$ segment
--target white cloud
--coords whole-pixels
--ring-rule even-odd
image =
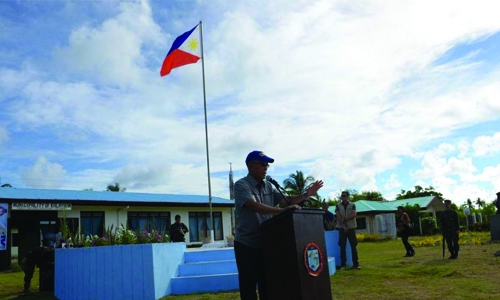
[[[396,174],[391,174],[387,180],[385,181],[384,188],[386,190],[393,190],[402,186],[401,182],[399,181]]]
[[[63,185],[66,174],[67,173],[63,166],[57,163],[52,163],[44,157],[40,157],[31,168],[21,168],[20,171],[22,180],[26,186],[34,188],[49,189],[54,189],[62,187]]]
[[[472,146],[474,150],[474,154],[477,156],[484,156],[492,154],[495,154],[500,152],[500,132],[496,132],[493,136],[480,136],[475,139]]]
[[[114,18],[108,19],[96,28],[89,24],[80,27],[71,33],[68,47],[55,50],[55,57],[61,65],[60,67],[74,72],[73,76],[85,74],[95,80],[97,79],[99,83],[112,86],[117,85],[123,88],[135,87],[141,85],[147,77],[153,75],[145,68],[146,58],[142,50],[146,43],[150,45],[164,45],[164,42],[157,42],[165,39],[160,27],[153,21],[151,8],[147,0],[138,2],[120,2],[120,13]]]
[[[456,146],[457,146],[458,152],[459,150],[458,158],[463,158],[467,156],[469,152],[470,147],[470,143],[469,143],[466,141],[459,141]]]
[[[380,173],[401,168],[403,159],[412,156],[422,158],[422,168],[412,173],[416,178],[443,185],[461,184],[458,179],[476,183],[474,162],[468,157],[468,142],[446,143],[429,152],[416,152],[462,128],[500,118],[498,71],[480,72],[485,66],[471,58],[481,56],[477,51],[462,58],[438,65],[436,61],[447,51],[458,45],[482,39],[500,30],[500,21],[494,8],[485,10],[482,4],[455,1],[453,6],[431,2],[393,2],[297,1],[234,3],[228,6],[222,1],[209,6],[210,13],[204,29],[211,171],[219,173],[228,171],[228,162],[232,162],[234,171],[245,172],[244,157],[252,149],[262,149],[276,159],[275,171],[286,175],[293,172],[292,166],[310,170],[314,176],[325,180],[324,193],[350,188],[378,190],[399,188],[405,184],[404,170],[386,180],[375,180]],[[169,191],[207,194],[206,163],[200,64],[183,67],[165,78],[158,78],[159,65],[175,36],[182,33],[155,22],[155,2],[121,2],[117,14],[103,21],[80,24],[58,43],[59,47],[45,50],[52,54],[58,73],[39,73],[36,65],[15,70],[5,69],[0,74],[0,85],[14,101],[3,100],[10,120],[20,133],[49,132],[39,139],[55,139],[64,146],[49,146],[41,151],[63,152],[71,164],[77,160],[85,167],[67,176],[86,180],[81,185],[103,186],[115,180],[130,190]],[[211,181],[218,194],[227,191],[227,177],[218,176]],[[488,141],[486,146],[472,146],[477,153],[492,153],[497,142]],[[158,13],[176,16],[177,10],[161,7]],[[190,20],[172,22],[180,29]]]
[[[172,175],[172,171],[170,166],[158,164],[148,166],[143,164],[129,164],[120,171],[114,178],[114,182],[117,182],[124,186],[128,189],[134,189],[138,190],[150,188],[155,188],[162,185],[168,184]]]
[[[482,172],[482,173],[477,176],[478,180],[491,183],[492,186],[495,191],[500,191],[500,164],[497,164],[499,165],[485,167]]]
[[[478,170],[474,165],[471,158],[469,157],[461,159],[456,157],[446,157],[456,152],[457,148],[461,153],[462,149],[449,144],[441,144],[439,147],[426,153],[422,161],[422,166],[423,168],[414,172],[414,176],[421,179],[434,178],[435,184],[453,181],[445,176],[457,175],[466,178]]]
[[[462,174],[473,173],[477,171],[477,170],[473,163],[471,158],[460,159],[453,157],[451,157],[448,161],[446,167],[444,171],[445,174],[450,175],[454,174],[453,175],[457,174],[458,175]]]
[[[423,154],[422,165],[422,169],[415,171],[413,175],[420,180],[415,184],[424,187],[432,186],[438,191],[442,193],[445,198],[453,200],[458,205],[462,204],[468,198],[475,199],[479,198],[488,200],[492,198],[493,192],[496,187],[500,187],[500,165],[486,167],[481,171],[476,167],[471,157],[458,158],[453,156],[456,152],[463,154],[464,150],[465,141],[459,141],[454,145],[448,143],[439,145],[436,149],[431,150]]]

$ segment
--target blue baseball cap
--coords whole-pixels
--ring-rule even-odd
[[[256,150],[251,152],[247,155],[246,161],[245,159],[246,164],[247,164],[252,161],[256,160],[260,162],[267,163],[273,163],[274,161],[274,159],[265,155],[264,152]]]

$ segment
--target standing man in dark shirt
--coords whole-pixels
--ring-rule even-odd
[[[187,227],[184,223],[181,222],[181,218],[180,215],[176,215],[175,218],[175,223],[174,223],[170,226],[169,233],[171,242],[185,242],[185,234],[189,231]]]
[[[284,209],[275,206],[281,204],[288,205],[285,209],[301,209],[297,204],[303,201],[310,196],[315,195],[323,185],[323,181],[317,181],[310,186],[306,192],[301,195],[287,196],[288,204],[279,193],[265,178],[269,163],[273,163],[274,159],[266,155],[261,151],[251,151],[245,161],[249,174],[236,182],[234,186],[235,194],[235,212],[237,228],[234,244],[234,249],[238,274],[240,296],[242,300],[257,300],[256,290],[258,285],[259,300],[267,300],[267,286],[266,282],[262,240],[258,225]]]
[[[325,202],[323,202],[322,207],[324,211],[323,218],[324,231],[331,231],[335,229],[335,218],[333,213],[328,210],[329,206],[329,204]]]
[[[347,239],[351,247],[351,251],[353,264],[353,269],[361,269],[358,258],[356,230],[357,226],[356,219],[356,208],[355,204],[349,201],[349,192],[344,190],[341,194],[341,201],[336,207],[337,228],[339,229],[339,242],[341,258],[341,265],[340,269],[345,269],[347,260],[346,251]]]
[[[448,246],[448,249],[451,255],[450,255],[449,259],[454,259],[458,258],[459,246],[458,242],[459,240],[459,221],[457,212],[451,209],[451,200],[445,200],[444,202],[445,206],[445,210],[442,215],[442,232]]]

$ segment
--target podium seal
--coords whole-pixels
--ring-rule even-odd
[[[306,268],[308,272],[311,276],[318,276],[321,272],[323,268],[324,260],[324,256],[322,250],[316,242],[308,242],[304,250],[304,261]]]

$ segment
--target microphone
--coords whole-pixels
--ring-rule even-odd
[[[267,175],[266,178],[267,182],[268,181],[275,186],[278,191],[279,189],[280,191],[281,187],[278,182],[271,177],[272,176]]]

